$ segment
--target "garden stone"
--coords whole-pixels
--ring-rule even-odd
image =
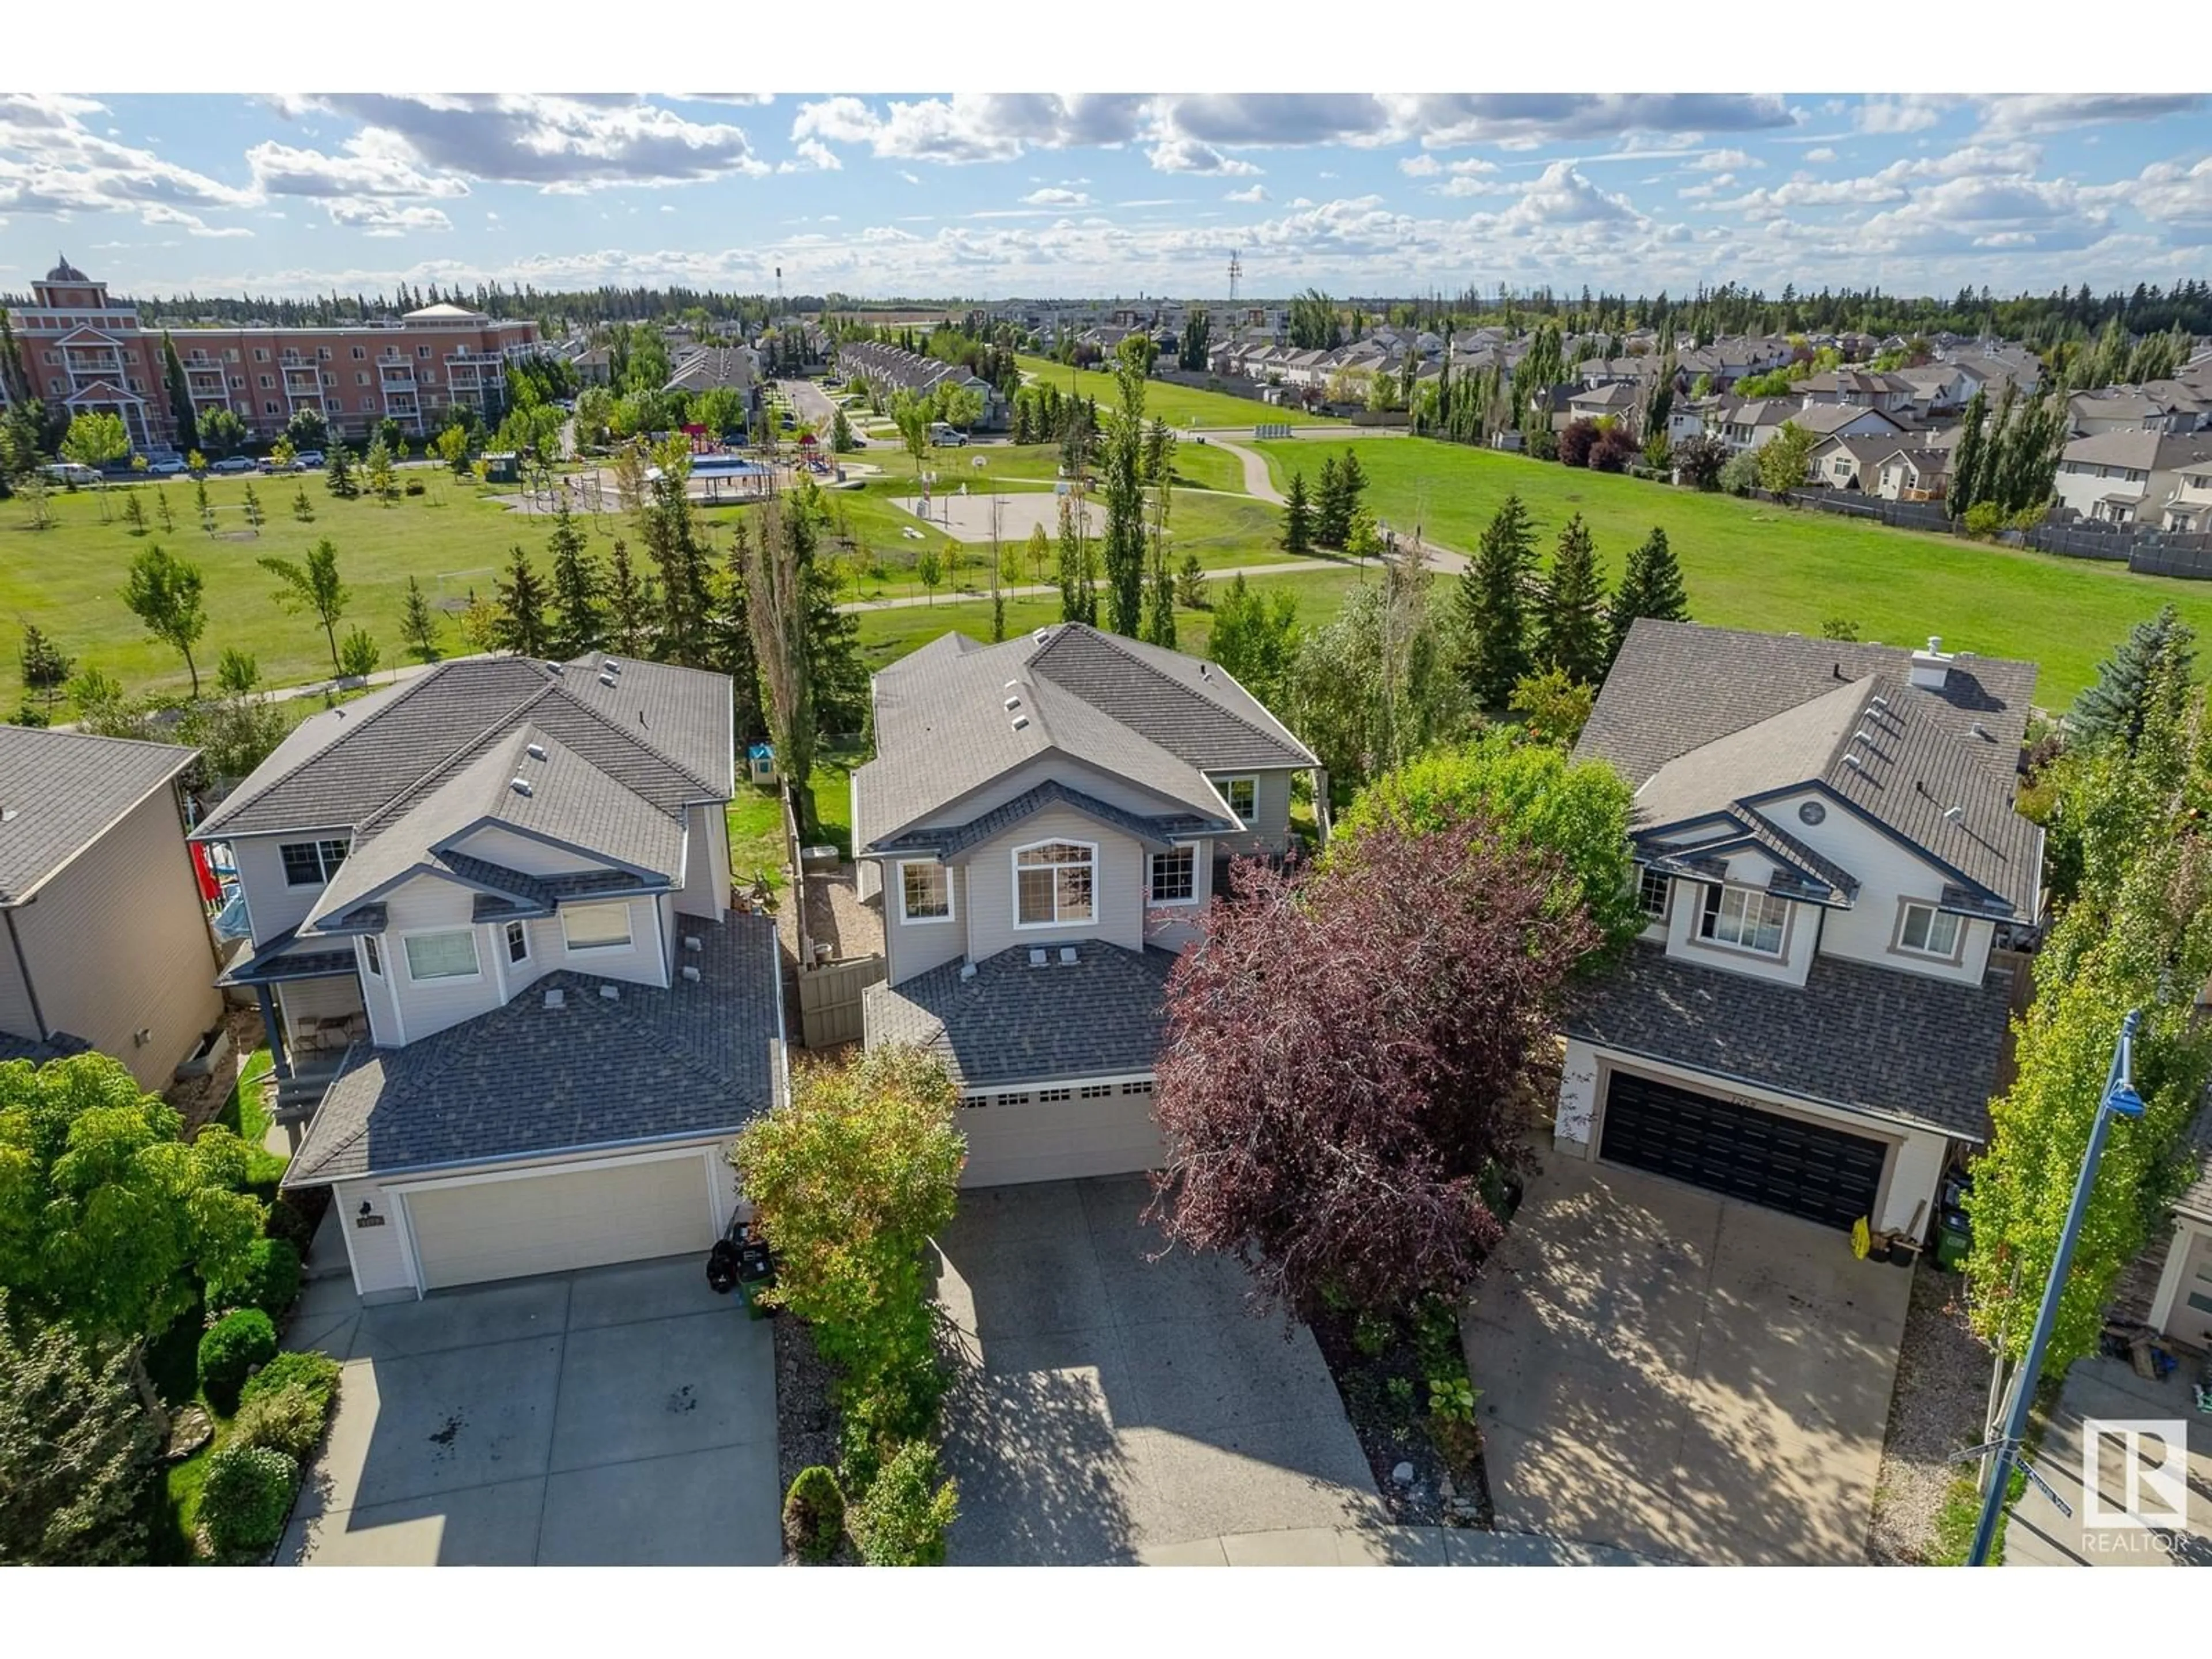
[[[1391,1477],[1393,1483],[1403,1486],[1410,1486],[1415,1479],[1414,1465],[1409,1461],[1401,1461],[1395,1466],[1391,1473]]]

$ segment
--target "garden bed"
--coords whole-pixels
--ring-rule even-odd
[[[1468,1380],[1454,1313],[1441,1304],[1422,1315],[1391,1318],[1323,1310],[1310,1323],[1392,1522],[1402,1525],[1451,1525],[1491,1528],[1494,1520],[1471,1391],[1465,1396],[1464,1421],[1431,1408],[1436,1383],[1465,1388]]]

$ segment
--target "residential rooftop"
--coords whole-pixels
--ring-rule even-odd
[[[0,724],[0,909],[24,903],[45,884],[155,791],[165,787],[198,757],[197,750],[170,744]]]

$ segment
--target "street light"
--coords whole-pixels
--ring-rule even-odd
[[[1994,1455],[1967,1565],[1979,1566],[1988,1563],[2013,1466],[2036,1480],[2020,1453],[2030,1406],[2113,1119],[2140,1119],[2146,1105],[2132,1085],[2132,1044],[2141,1023],[2141,1010],[2131,1010],[2124,1018],[2066,1220],[2049,1274],[2028,1349],[2012,1384],[2003,1425],[1997,1438],[1977,1450]]]

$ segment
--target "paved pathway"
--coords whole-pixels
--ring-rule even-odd
[[[1668,1565],[1626,1550],[1535,1535],[1440,1527],[1396,1526],[1369,1528],[1312,1528],[1230,1534],[1139,1550],[1137,1564],[1152,1566],[1626,1566]]]
[[[1237,457],[1243,465],[1247,495],[1278,506],[1285,505],[1284,495],[1273,484],[1265,456],[1236,444],[1209,437],[1206,443]],[[1401,545],[1419,547],[1428,567],[1448,574],[1465,571],[1469,562],[1465,555],[1427,540],[1401,534],[1399,539]],[[1311,435],[1337,435],[1335,429],[1308,428]]]

